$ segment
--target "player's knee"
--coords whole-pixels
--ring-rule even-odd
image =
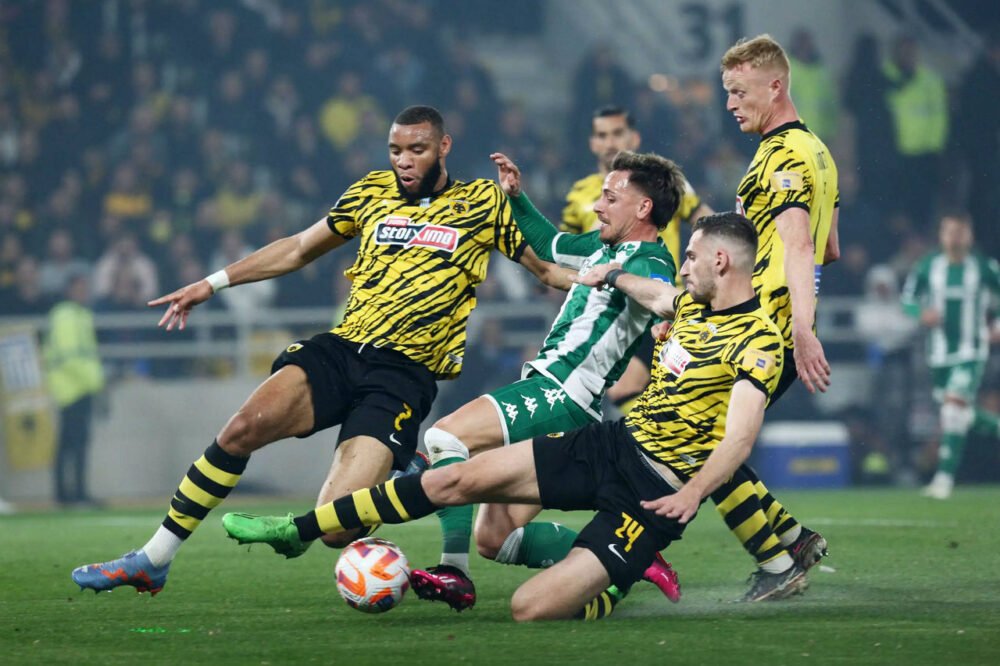
[[[511,599],[511,614],[513,619],[518,622],[529,622],[553,618],[545,604],[545,600],[536,593],[531,585],[525,584],[518,588]]]
[[[942,431],[947,434],[964,435],[970,428],[975,416],[974,409],[964,402],[956,400],[947,399],[941,407],[940,418]]]
[[[481,556],[488,559],[495,560],[506,539],[507,534],[501,534],[499,530],[494,526],[490,525],[483,525],[477,522],[474,528],[474,534],[477,551]]]
[[[256,427],[253,419],[240,409],[231,417],[219,435],[218,440],[220,447],[228,453],[235,455],[248,455],[258,448],[256,440]]]

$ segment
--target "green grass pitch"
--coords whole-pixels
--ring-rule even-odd
[[[125,587],[110,594],[81,593],[68,576],[74,566],[115,556],[144,542],[162,517],[159,509],[24,514],[0,518],[0,663],[7,664],[531,664],[980,664],[1000,663],[1000,487],[960,488],[949,503],[922,499],[912,490],[786,491],[777,494],[796,515],[828,537],[832,555],[823,563],[833,571],[812,570],[807,593],[784,603],[734,604],[753,565],[709,505],[667,554],[680,574],[685,598],[671,605],[650,584],[640,583],[611,619],[596,623],[563,622],[517,625],[509,618],[509,596],[531,571],[473,559],[479,604],[464,614],[408,596],[399,608],[376,617],[349,609],[337,595],[332,576],[336,553],[317,546],[297,560],[283,560],[266,547],[242,548],[224,537],[217,509],[190,540],[172,567],[167,587],[154,599]],[[378,534],[397,542],[417,566],[436,562],[439,538],[437,520],[432,517],[411,525],[383,528]],[[257,501],[236,495],[223,508],[272,513],[308,508],[309,501]],[[548,516],[571,526],[582,526],[586,515],[552,513]]]

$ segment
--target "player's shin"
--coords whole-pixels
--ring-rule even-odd
[[[432,504],[422,486],[423,473],[396,478],[372,488],[361,489],[293,519],[302,542],[312,541],[327,533],[332,534],[379,524],[399,524],[427,516],[437,508]]]
[[[221,448],[217,441],[213,441],[200,458],[192,464],[171,500],[169,510],[160,528],[142,549],[154,566],[161,566],[171,561],[182,543],[200,524],[210,511],[221,503],[237,484],[250,458],[231,455]]]
[[[442,551],[440,564],[456,567],[465,573],[469,574],[469,556],[473,517],[473,505],[438,508],[436,513],[441,524],[442,536]],[[457,437],[440,428],[432,427],[425,433],[424,440],[431,463],[431,468],[435,469],[466,461],[470,456],[468,449]]]

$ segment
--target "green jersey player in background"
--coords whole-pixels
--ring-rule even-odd
[[[936,500],[950,497],[969,430],[978,430],[1000,437],[1000,418],[976,406],[976,398],[988,358],[991,333],[986,323],[991,298],[1000,295],[1000,264],[994,259],[977,254],[972,250],[973,236],[971,220],[965,213],[949,213],[942,217],[939,230],[940,248],[917,263],[906,280],[902,297],[905,311],[929,329],[927,359],[932,376],[934,398],[940,405],[941,440],[937,473],[921,493]],[[994,324],[992,337],[1000,337],[1000,329]]]

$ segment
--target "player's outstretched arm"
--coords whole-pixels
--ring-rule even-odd
[[[812,394],[817,390],[825,392],[830,383],[830,369],[821,343],[813,331],[816,309],[815,286],[814,247],[810,232],[808,212],[796,207],[784,210],[775,217],[775,224],[785,249],[784,266],[791,301],[792,317],[792,334],[795,346],[794,355],[799,378]]]
[[[602,289],[606,286],[618,289],[659,317],[672,317],[674,313],[674,301],[681,291],[676,287],[663,281],[634,275],[623,271],[620,264],[613,262],[592,267],[586,274],[573,276],[573,282]]]
[[[686,523],[694,517],[702,501],[730,477],[749,455],[762,423],[767,397],[764,392],[748,380],[742,380],[735,383],[731,392],[724,438],[707,459],[699,472],[676,493],[642,503],[643,508],[654,511],[659,515],[677,519],[681,524]]]
[[[548,286],[567,292],[574,284],[573,279],[576,274],[573,270],[563,268],[552,262],[542,260],[529,245],[521,255],[519,263],[532,273],[539,281]]]
[[[154,307],[166,304],[168,308],[157,325],[172,330],[175,326],[180,330],[184,329],[191,310],[197,305],[207,300],[215,293],[226,287],[269,279],[297,270],[332,249],[344,243],[346,239],[331,232],[325,218],[297,234],[277,240],[215,273],[201,280],[148,302],[148,306]]]

